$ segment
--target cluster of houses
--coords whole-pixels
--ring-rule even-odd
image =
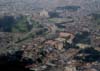
[[[55,48],[59,50],[61,50],[64,46],[64,44],[66,41],[71,44],[73,42],[74,34],[66,32],[60,32],[57,38],[53,39],[46,39],[43,37],[38,37],[34,39],[30,46],[34,47],[32,46],[34,45],[36,47],[41,48],[46,46],[50,46]]]
[[[82,65],[82,69],[80,68],[80,70],[84,69],[84,68],[88,68],[83,71],[87,71],[90,70],[92,71],[96,71],[94,68],[91,70],[91,68],[86,67],[89,66],[91,67],[92,65],[97,64],[93,62],[94,64],[88,63],[81,63],[76,60],[71,59],[75,56],[73,55],[76,55],[79,50],[74,48],[72,48],[65,52],[61,54],[57,51],[62,51],[64,47],[66,41],[70,44],[74,43],[73,42],[73,40],[75,36],[74,34],[66,32],[59,32],[59,34],[57,38],[53,39],[48,39],[48,40],[43,37],[40,36],[34,39],[33,38],[33,42],[28,44],[29,45],[24,46],[26,45],[23,45],[24,50],[25,48],[24,57],[33,57],[35,60],[35,56],[36,58],[40,57],[41,59],[41,55],[38,55],[39,52],[40,54],[40,50],[38,49],[41,49],[46,51],[49,53],[43,53],[43,54],[45,58],[42,59],[44,59],[43,62],[45,64],[45,67],[40,65],[42,70],[42,68],[44,69],[48,67],[46,65],[49,65],[55,67],[57,64],[50,63],[50,61],[54,60],[55,62],[58,61],[57,63],[59,63],[60,61],[59,57],[60,58],[61,58],[61,64],[67,64],[64,66],[64,71],[77,71],[76,67],[80,67],[81,67]],[[91,47],[90,46],[85,44],[79,43],[75,46],[81,47],[79,48],[84,49],[87,47]],[[38,65],[37,64],[33,64],[28,67],[32,67],[34,70],[34,68],[38,68]],[[65,61],[70,60],[66,63],[64,62],[65,59]],[[50,52],[51,51],[53,52]]]

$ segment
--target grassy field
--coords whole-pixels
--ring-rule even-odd
[[[48,19],[48,21],[54,23],[58,23],[65,22],[67,20],[64,18],[52,18]]]
[[[13,28],[12,26],[12,32],[28,32],[27,23],[26,18],[21,18],[23,19],[18,20],[16,24],[15,24]]]

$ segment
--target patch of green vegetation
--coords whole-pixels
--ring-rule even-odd
[[[96,20],[97,24],[100,25],[100,18],[99,18],[97,19]]]
[[[100,13],[94,13],[93,15],[92,13],[93,19],[95,22],[95,28],[98,30],[100,30]]]
[[[48,19],[48,21],[54,23],[58,23],[65,22],[67,20],[64,18],[52,18]]]
[[[30,20],[32,19],[27,16],[16,16],[16,18],[13,16],[3,16],[5,17],[0,17],[0,31],[5,32],[16,32],[14,33],[19,32],[25,32],[23,33],[28,32],[33,28],[35,28],[40,27],[40,26],[39,22],[34,21],[36,20]]]
[[[15,24],[13,28],[12,26],[12,32],[28,32],[29,31],[27,25],[28,27],[27,19],[24,17],[19,20],[17,20],[16,24]]]
[[[39,23],[33,20],[30,20],[31,24],[30,25],[27,19],[27,17],[22,17],[21,19],[17,20],[17,21],[16,25],[12,28],[12,32],[28,32],[33,28],[37,28],[39,25]]]
[[[39,22],[32,20],[31,19],[32,23],[32,27],[37,28],[38,28],[40,24],[39,23]]]
[[[94,19],[99,26],[100,22],[100,14],[95,14],[97,13],[93,14],[92,15]]]
[[[27,36],[22,38],[18,38],[18,42],[17,40],[16,43],[19,43],[28,39],[31,38],[35,37],[35,33],[31,33]]]
[[[78,33],[76,34],[73,40],[73,43],[76,44],[78,43],[89,44],[91,43],[90,36],[90,32],[86,31],[82,31],[84,32]]]

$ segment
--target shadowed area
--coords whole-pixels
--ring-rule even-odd
[[[22,55],[23,52],[21,51],[17,51],[17,52],[11,55],[11,54],[4,55],[0,55],[0,71],[31,71],[27,68],[24,67],[32,63],[32,60],[27,58],[28,59],[21,59]]]

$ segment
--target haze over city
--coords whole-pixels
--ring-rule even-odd
[[[100,0],[0,0],[0,71],[10,70],[11,71],[100,71]]]

